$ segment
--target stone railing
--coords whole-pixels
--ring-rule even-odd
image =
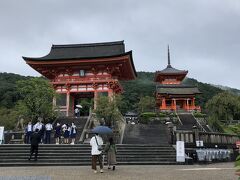
[[[184,131],[178,130],[174,132],[176,141],[183,141],[186,143],[194,143],[197,141],[203,141],[204,144],[212,144],[219,145],[217,144],[228,145],[234,145],[236,141],[237,141],[240,139],[238,136],[229,134],[221,133],[206,132],[190,131]]]
[[[24,142],[25,135],[24,131],[19,131],[15,132],[5,132],[4,135],[4,144],[23,144]]]
[[[79,140],[80,143],[83,143],[85,139],[89,138],[88,136],[90,132],[90,130],[92,127],[93,122],[94,120],[95,114],[90,111],[90,113],[85,125]]]
[[[118,136],[117,140],[118,138],[118,142],[116,143],[122,144],[123,139],[124,135],[125,128],[126,126],[126,122],[125,118],[121,115],[120,117],[121,117],[117,122],[117,126],[119,138]]]

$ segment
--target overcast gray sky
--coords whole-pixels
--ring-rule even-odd
[[[188,77],[193,78],[206,83],[219,84],[240,89],[239,71],[240,67],[240,0],[140,0],[43,0],[39,1],[29,0],[0,0],[0,72],[10,72],[23,75],[40,76],[37,72],[24,63],[22,56],[35,57],[45,56],[50,50],[51,44],[66,44],[103,42],[125,40],[126,50],[133,50],[134,63],[137,71],[148,71],[153,72],[165,68],[167,64],[167,45],[170,44],[171,56],[171,65],[176,68],[189,71]]]

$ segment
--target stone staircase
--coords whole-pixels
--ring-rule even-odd
[[[179,113],[178,116],[182,123],[182,125],[178,126],[178,129],[181,130],[192,130],[193,128],[193,126],[195,126],[201,131],[207,132],[211,132],[211,131],[207,125],[203,123],[201,123],[196,119],[195,118],[191,113]]]
[[[187,113],[182,113],[180,114],[179,112],[178,116],[180,119],[182,123],[182,125],[178,127],[181,129],[188,130],[192,130],[193,126],[197,126],[198,128],[198,124],[196,120],[192,115],[193,114]]]
[[[85,125],[87,121],[88,117],[87,116],[85,117],[77,117],[79,118],[71,117],[64,117],[57,119],[58,120],[54,123],[57,124],[55,123],[60,123],[62,127],[63,123],[64,124],[72,125],[71,124],[73,121],[77,128],[77,131],[76,142],[77,144],[79,140]],[[51,142],[53,143],[55,142],[54,138],[51,138]],[[54,134],[53,132],[52,134]]]
[[[39,154],[38,161],[27,161],[29,155],[30,145],[18,144],[19,145],[12,144],[7,145],[0,145],[0,166],[80,166],[89,165],[90,167],[91,161],[90,146],[82,144],[70,145],[47,145],[41,144],[39,147]],[[147,165],[151,164],[155,165],[160,164],[176,164],[175,160],[176,158],[175,151],[173,147],[169,145],[156,145],[146,144],[142,145],[134,144],[124,144],[120,145],[117,145],[117,160],[119,165]]]
[[[159,144],[168,145],[168,137],[167,126],[163,124],[127,124],[125,128],[124,136],[123,140],[123,144]]]

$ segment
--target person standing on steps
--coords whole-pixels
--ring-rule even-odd
[[[31,122],[30,120],[26,128],[26,144],[30,144],[30,139],[31,135],[33,132],[33,126]]]
[[[49,121],[45,126],[46,133],[45,142],[46,144],[50,144],[51,142],[50,143],[51,136],[51,132],[53,128],[51,123]]]
[[[55,128],[55,136],[54,134],[56,144],[59,144],[61,135],[61,127],[60,123],[57,123],[56,127]]]
[[[30,155],[28,159],[30,161],[33,154],[34,153],[35,153],[35,157],[34,160],[37,161],[38,155],[38,147],[41,140],[41,135],[39,134],[39,130],[37,129],[35,129],[35,132],[31,135],[30,140],[31,140],[31,144]]]
[[[44,126],[42,122],[42,117],[41,119],[39,116],[38,121],[33,127],[33,131],[35,131],[37,129],[39,130],[38,134],[39,133],[41,137],[41,143],[43,143],[44,133]]]
[[[74,111],[75,113],[75,118],[79,117],[79,109],[76,107]]]
[[[103,173],[103,169],[102,156],[102,149],[99,148],[103,145],[103,141],[101,137],[97,134],[96,134],[91,138],[90,143],[91,147],[92,163],[92,168],[94,171],[94,173],[97,173],[97,167],[96,165],[98,160],[100,167],[100,172]]]
[[[117,163],[116,159],[116,155],[117,151],[116,146],[112,137],[111,136],[105,146],[104,150],[107,154],[107,157],[108,169],[111,169],[111,166],[113,166],[112,168],[113,172],[115,170],[115,166]]]
[[[68,124],[64,124],[62,127],[63,131],[64,142],[62,143],[67,144],[69,143],[68,139],[69,141],[69,134],[71,130],[70,128],[69,130],[69,125]]]
[[[74,145],[75,144],[76,134],[77,134],[76,125],[75,126],[74,122],[72,122],[70,134],[70,136],[72,140],[71,145]]]

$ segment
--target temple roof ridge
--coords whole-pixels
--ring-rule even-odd
[[[105,46],[118,45],[122,45],[124,44],[124,40],[120,41],[118,41],[106,42],[90,43],[72,44],[52,44],[52,48],[72,48],[77,47],[75,48],[80,47],[88,47],[101,46]]]
[[[120,56],[128,54],[131,54],[132,51],[125,52],[125,46],[124,41],[115,41],[113,42],[92,43],[82,44],[74,44],[56,45],[52,45],[50,52],[46,55],[42,57],[36,57],[38,58],[30,57],[23,57],[24,60],[34,60],[32,61],[41,60],[53,60],[74,59],[79,59],[86,58],[90,59],[95,58],[100,58],[109,57]]]

